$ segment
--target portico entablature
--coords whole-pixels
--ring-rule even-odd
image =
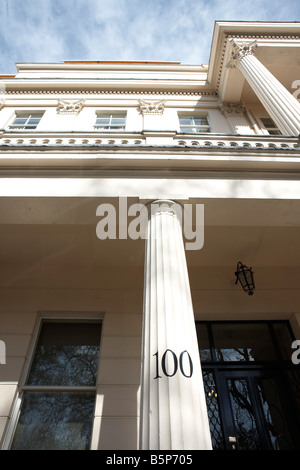
[[[158,198],[171,198],[178,200],[189,198],[208,199],[240,199],[287,200],[300,200],[300,179],[290,179],[286,177],[277,177],[244,178],[240,175],[236,176],[202,177],[197,176],[187,178],[181,175],[170,177],[164,175],[160,178],[147,177],[143,174],[141,178],[122,175],[118,177],[104,175],[100,177],[93,175],[80,178],[77,174],[72,179],[70,175],[60,176],[55,175],[42,177],[36,176],[12,177],[8,175],[0,178],[0,198],[7,198],[83,198],[109,198],[116,197],[116,188],[118,188],[118,197],[134,198],[138,197],[143,200],[150,200]]]
[[[208,75],[208,81],[218,94],[222,102],[236,103],[243,102],[248,109],[259,103],[276,123],[283,134],[290,135],[298,135],[300,128],[299,116],[300,112],[300,105],[295,95],[295,83],[298,77],[300,37],[298,24],[292,23],[283,23],[279,25],[275,23],[237,23],[216,22],[215,32],[212,46],[212,50]]]

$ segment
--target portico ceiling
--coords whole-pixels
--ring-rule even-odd
[[[283,84],[288,91],[293,94],[300,85],[296,86],[295,81],[300,80],[299,70],[300,68],[299,49],[295,47],[273,47],[259,46],[255,55],[279,81],[279,82]],[[255,94],[245,79],[240,100],[248,103],[257,102],[258,100]]]
[[[1,210],[0,251],[1,267],[12,265],[27,265],[29,269],[41,271],[49,267],[87,268],[113,266],[144,267],[144,240],[100,240],[96,236],[96,226],[100,219],[96,214],[96,209],[102,202],[118,205],[118,199],[85,198],[67,198],[60,200],[53,198],[2,198],[0,202]],[[204,247],[200,250],[187,250],[186,254],[189,265],[194,267],[221,266],[232,266],[240,257],[258,266],[300,266],[300,200],[293,200],[209,199],[193,200],[194,204],[204,204]],[[137,200],[128,199],[128,207]],[[127,217],[129,222],[135,217]],[[116,220],[118,225],[118,213]]]
[[[143,306],[145,240],[99,240],[96,235],[96,208],[101,202],[116,203],[116,199],[86,198],[1,198],[0,203],[1,222],[0,227],[0,291],[11,297],[32,298],[38,308],[43,297],[52,298],[55,305],[65,305],[63,299],[85,293],[86,302],[80,301],[81,308],[88,308],[90,298],[97,297],[99,309],[106,305],[104,299],[117,297],[130,309],[126,293],[137,302],[142,314]],[[300,200],[201,199],[193,202],[205,204],[204,246],[200,251],[185,250],[196,319],[210,318],[210,312],[220,312],[220,319],[227,312],[227,319],[243,314],[246,319],[262,319],[260,312],[264,311],[264,318],[288,317],[296,310],[300,300],[299,280],[300,276]],[[246,295],[235,282],[235,271],[238,260],[253,267],[257,287],[253,299]]]

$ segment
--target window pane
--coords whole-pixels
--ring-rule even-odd
[[[272,119],[270,118],[261,118],[261,120],[266,128],[276,128],[276,126]]]
[[[125,127],[126,114],[114,114],[112,115],[99,115],[97,116],[95,125],[106,130],[109,130],[124,129]]]
[[[21,413],[11,448],[13,450],[89,450],[93,418],[95,395],[90,393],[86,394],[74,393],[53,393],[25,392]]]
[[[112,116],[111,114],[112,121],[117,120],[123,120],[124,122],[125,118],[125,115],[123,114],[113,114]]]
[[[10,126],[11,128],[16,127],[14,128],[34,129],[38,124],[43,114],[44,113],[39,113],[31,115],[30,113],[26,114],[23,114],[17,115],[13,122]]]
[[[124,125],[125,123],[125,119],[123,118],[112,118],[112,125]]]
[[[208,124],[208,120],[206,116],[185,116],[183,117],[179,117],[180,127],[180,132],[187,133],[201,133],[210,132],[210,129]]]
[[[32,117],[28,120],[28,124],[31,125],[37,125],[39,123],[40,119],[41,118],[36,117]]]
[[[100,323],[44,323],[40,335],[39,339],[27,384],[34,385],[47,385],[88,386],[95,385],[99,352],[101,325]]]
[[[208,333],[207,329],[207,325],[199,323],[198,324],[197,322],[196,327],[198,342],[199,349],[201,361],[212,361],[210,346]]]
[[[274,378],[257,378],[257,384],[262,407],[267,425],[266,427],[273,450],[291,450],[293,447],[292,438],[290,434],[289,428],[285,413],[282,404],[277,384]]]
[[[192,125],[193,123],[193,122],[192,118],[186,117],[182,118],[180,118],[180,125],[186,126],[187,125]]]
[[[203,378],[206,400],[210,428],[213,450],[225,450],[224,437],[222,427],[221,418],[219,408],[218,395],[217,391],[213,372],[209,371],[203,371]]]
[[[281,135],[281,133],[274,122],[271,118],[261,118],[261,120],[264,126],[268,131],[269,134],[272,135]]]
[[[295,412],[297,416],[298,422],[300,422],[300,371],[299,369],[295,369],[287,372],[288,376],[288,381],[292,391],[296,408]]]
[[[244,324],[218,324],[212,325],[217,359],[220,361],[253,361],[276,360],[276,356],[274,347],[268,327],[266,324],[255,323],[253,324],[248,323]]]
[[[287,323],[284,322],[280,323],[274,323],[273,326],[274,332],[280,349],[281,355],[284,360],[291,360],[292,351],[293,351],[291,347],[293,340],[290,333]]]
[[[13,125],[24,125],[26,123],[27,119],[27,117],[16,117],[13,123]]]
[[[234,421],[235,431],[235,435],[237,439],[239,450],[257,450],[261,449],[261,445],[254,414],[254,409],[250,400],[247,382],[245,379],[228,379],[227,383],[230,394],[231,404]]]
[[[196,118],[195,121],[195,125],[199,126],[200,125],[207,125],[208,123],[207,119],[206,117],[202,117],[200,118]]]
[[[102,118],[98,117],[97,116],[96,123],[98,125],[109,125],[110,120],[109,117],[105,118],[101,117]]]

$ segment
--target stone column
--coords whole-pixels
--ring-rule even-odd
[[[156,201],[149,206],[148,230],[146,244],[143,341],[140,440],[140,449],[161,450],[174,450],[211,449],[211,441],[197,340],[194,316],[181,228],[181,206],[171,201]]]
[[[254,51],[257,46],[256,40],[250,43],[244,42],[239,43],[231,39],[231,43],[233,48],[231,59],[227,67],[235,67],[239,68],[268,113],[282,133],[286,135],[299,135],[300,131],[300,104],[296,99],[270,72],[254,55]]]

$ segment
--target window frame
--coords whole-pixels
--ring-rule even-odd
[[[22,408],[22,404],[24,392],[29,391],[37,391],[54,392],[85,392],[89,393],[93,392],[95,394],[94,411],[95,412],[96,404],[100,362],[101,358],[101,347],[103,331],[103,324],[104,314],[100,313],[93,313],[83,312],[79,315],[71,313],[70,315],[65,313],[52,315],[42,315],[38,318],[33,331],[23,370],[18,385],[18,390],[17,395],[13,404],[12,410],[7,428],[4,434],[3,442],[0,450],[10,450],[18,423]],[[101,323],[101,327],[99,349],[99,356],[96,377],[95,385],[91,386],[68,386],[26,385],[26,381],[29,375],[34,358],[43,324],[52,322],[56,324],[61,323],[68,323],[72,324],[77,323]],[[90,447],[93,440],[94,424],[91,431]],[[95,418],[95,414],[93,414],[93,423]]]
[[[16,110],[12,119],[8,125],[8,129],[14,131],[27,131],[36,130],[39,125],[41,120],[44,116],[45,110]],[[37,124],[33,128],[29,123],[30,119],[34,119],[35,117],[39,117],[39,120]],[[26,118],[26,119],[25,123],[21,125],[14,124],[14,122],[19,118],[23,118],[21,117]]]
[[[96,119],[94,125],[94,129],[99,131],[100,132],[123,132],[126,130],[127,116],[127,112],[125,111],[118,111],[114,112],[108,111],[96,111]],[[112,121],[114,118],[123,119],[124,119],[124,125],[114,125]],[[101,124],[96,124],[98,119],[109,119],[109,123],[103,126],[99,125]]]
[[[179,132],[183,134],[191,134],[195,135],[211,133],[212,131],[208,113],[204,112],[204,113],[195,112],[197,113],[191,113],[187,114],[183,113],[178,113],[179,128]],[[181,119],[191,119],[193,122],[193,124],[187,125],[181,125]],[[195,120],[198,119],[202,119],[205,118],[207,122],[207,124],[201,124],[199,125],[195,124]],[[185,131],[181,130],[184,128],[189,128],[192,130],[190,131]],[[191,129],[203,129],[198,132]]]
[[[281,131],[280,130],[276,125],[274,121],[271,117],[267,116],[264,116],[259,118],[261,125],[261,127],[266,134],[269,135],[273,136],[274,135],[282,135]],[[274,127],[272,127],[266,126],[263,120],[265,120],[266,119],[271,120],[274,125]],[[274,133],[273,133],[269,131],[273,131],[271,130],[278,131]]]
[[[270,364],[277,368],[282,366],[288,364],[290,368],[294,368],[293,364],[290,364],[291,362],[290,358],[286,359],[280,348],[280,343],[276,334],[275,326],[280,324],[285,325],[290,335],[292,342],[295,338],[294,333],[289,321],[284,319],[282,320],[204,320],[196,320],[195,323],[197,329],[197,325],[204,325],[207,332],[208,348],[210,351],[210,359],[204,361],[201,357],[201,349],[198,341],[199,348],[200,360],[203,368],[215,366],[219,368],[226,367],[229,369],[231,366],[236,367],[240,365],[242,367],[257,368],[257,364],[267,364],[270,368]],[[231,360],[223,361],[218,359],[218,355],[216,351],[215,336],[212,327],[215,325],[222,325],[227,326],[236,325],[240,325],[245,328],[249,325],[265,325],[268,329],[269,333],[274,349],[276,357],[275,359],[256,360],[245,361],[237,360],[235,361]],[[293,351],[291,348],[291,356]]]

